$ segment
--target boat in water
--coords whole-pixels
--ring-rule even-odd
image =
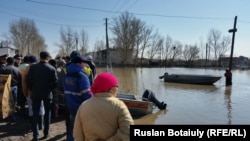
[[[155,108],[162,110],[166,109],[167,104],[165,102],[161,102],[157,100],[154,93],[150,90],[145,90],[142,96],[142,99],[137,99],[134,94],[119,93],[117,94],[117,98],[118,98],[124,102],[128,108],[132,117],[135,119],[139,118],[146,115],[151,114]]]
[[[216,82],[221,79],[221,76],[209,75],[193,74],[172,74],[164,73],[164,75],[159,77],[159,79],[164,79],[164,82],[177,83],[191,84],[206,85],[212,85]]]

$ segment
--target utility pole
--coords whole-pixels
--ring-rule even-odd
[[[110,67],[111,74],[112,72],[113,74],[112,67],[111,59],[109,47],[108,30],[108,25],[107,20],[109,19],[105,18],[105,23],[106,27],[105,25],[106,29],[106,57],[107,61],[106,59],[107,65],[107,72]]]
[[[78,50],[78,39],[77,35],[73,35],[68,33],[68,36],[74,37],[76,42],[75,44],[75,48],[77,52]]]
[[[75,36],[76,42],[76,49],[78,52],[78,38],[79,37]]]
[[[228,70],[227,69],[225,74],[226,80],[226,86],[228,86],[232,85],[232,75],[231,71],[232,67],[233,56],[234,44],[235,36],[235,32],[237,32],[236,24],[237,22],[237,16],[235,16],[234,23],[234,27],[233,29],[229,29],[228,33],[229,31],[229,33],[233,33],[232,38],[231,52],[229,65],[229,69]]]
[[[233,56],[234,44],[235,36],[235,32],[237,32],[236,23],[237,25],[237,16],[235,16],[234,23],[234,28],[229,30],[228,32],[231,33],[233,33],[232,37],[231,52],[229,66],[229,71],[231,71],[232,67]]]
[[[206,43],[206,52],[205,65],[205,70],[207,66],[208,54],[208,43]]]

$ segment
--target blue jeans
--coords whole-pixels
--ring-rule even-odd
[[[32,99],[32,103],[33,117],[32,123],[33,137],[34,139],[38,139],[39,135],[39,128],[38,124],[39,122],[39,115],[42,100],[44,103],[45,112],[44,119],[44,136],[50,135],[49,134],[49,130],[51,118],[52,101],[52,99],[44,98],[46,99]]]
[[[14,106],[15,106],[16,106],[17,102],[18,91],[18,87],[16,86],[11,86],[11,90],[14,103]],[[16,107],[13,107],[15,108],[16,108]]]

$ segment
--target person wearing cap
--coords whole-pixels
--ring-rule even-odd
[[[70,119],[68,125],[66,122],[67,134],[67,141],[74,141],[74,139],[72,135],[75,116],[79,107],[81,103],[88,99],[92,97],[92,93],[90,91],[90,83],[88,77],[84,71],[85,64],[86,62],[85,58],[84,58],[80,56],[77,56],[73,58],[71,63],[67,66],[67,73],[64,77],[62,81],[63,82],[63,86],[66,104],[67,112],[69,113],[69,117]]]
[[[29,70],[26,77],[26,82],[27,86],[31,91],[32,106],[33,116],[33,123],[32,127],[33,135],[33,140],[38,140],[39,135],[38,126],[40,108],[43,101],[43,103],[45,108],[44,123],[44,129],[43,131],[44,135],[43,139],[45,139],[49,137],[49,131],[50,127],[51,115],[52,104],[53,98],[52,91],[57,85],[58,78],[57,73],[55,68],[48,63],[51,57],[49,53],[46,51],[41,51],[39,55],[40,57],[40,62],[37,63],[30,66]]]
[[[27,103],[28,107],[28,115],[30,122],[31,128],[32,130],[32,126],[33,122],[32,123],[33,116],[32,103],[31,94],[31,90],[27,88],[27,86],[25,82],[23,86],[22,84],[23,90],[23,92],[26,98]],[[26,76],[29,70],[30,66],[37,63],[37,59],[36,56],[32,55],[27,56],[28,58],[27,62],[28,64],[27,68],[26,66],[26,71],[23,78],[24,80],[22,81],[26,81]],[[43,117],[45,113],[44,105],[42,101],[41,103],[41,107],[40,108],[38,122],[38,126],[40,130],[42,129],[43,121]],[[26,57],[25,55],[24,59]]]
[[[96,76],[92,85],[91,90],[94,95],[94,97],[82,103],[79,108],[76,116],[74,126],[73,135],[76,141],[93,140],[91,141],[97,140],[101,141],[112,140],[128,141],[130,138],[130,125],[133,125],[134,123],[133,119],[127,107],[124,102],[120,100],[116,97],[118,90],[118,81],[116,77],[112,74],[107,72],[102,72]]]

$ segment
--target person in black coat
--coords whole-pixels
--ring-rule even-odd
[[[33,114],[33,123],[32,127],[33,135],[33,140],[38,140],[39,134],[38,127],[39,113],[42,100],[43,101],[45,109],[44,122],[44,132],[43,130],[44,135],[43,139],[45,139],[49,136],[49,132],[51,116],[52,103],[53,99],[52,91],[57,85],[58,78],[56,69],[48,63],[51,57],[49,53],[47,51],[44,51],[40,52],[40,62],[36,64],[30,66],[29,70],[27,74],[26,81],[27,86],[31,91],[32,106]]]

